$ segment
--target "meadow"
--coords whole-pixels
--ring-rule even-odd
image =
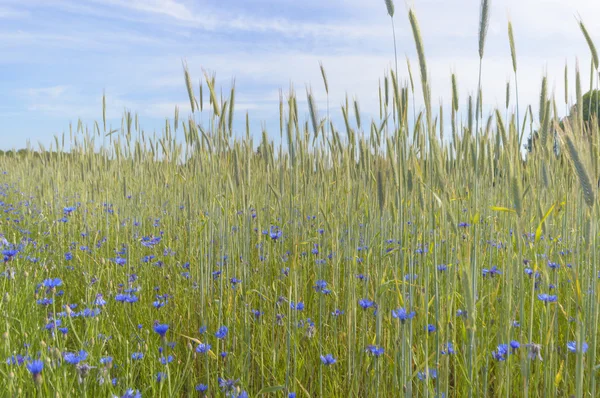
[[[255,397],[542,396],[598,396],[598,228],[599,131],[590,100],[585,111],[580,68],[565,69],[565,85],[574,76],[577,102],[553,98],[542,77],[538,115],[518,101],[518,86],[507,86],[506,107],[484,115],[480,91],[471,98],[459,98],[456,77],[452,74],[451,115],[432,108],[425,52],[415,12],[408,14],[419,59],[418,70],[399,73],[397,63],[380,81],[379,120],[361,120],[358,102],[347,102],[340,107],[344,123],[337,127],[330,115],[340,109],[318,109],[312,92],[306,93],[311,115],[302,121],[295,91],[281,97],[279,132],[234,131],[235,89],[222,96],[214,76],[205,71],[200,86],[184,65],[184,80],[193,113],[168,119],[161,134],[145,134],[136,115],[126,112],[118,129],[107,127],[106,116],[90,127],[79,123],[52,145],[0,156],[0,199],[3,266],[1,276],[2,355],[0,396],[167,397]],[[598,55],[582,21],[580,27],[590,47],[592,88],[598,85]],[[482,1],[478,56],[484,57],[489,2]],[[507,27],[515,83],[518,76],[518,58],[510,21]],[[570,116],[559,120],[558,106],[571,110]],[[382,4],[394,18],[394,4],[389,0]],[[423,108],[414,106],[418,93],[423,93]],[[323,83],[329,95],[326,71],[322,66]]]

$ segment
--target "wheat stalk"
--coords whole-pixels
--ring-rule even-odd
[[[582,32],[585,38],[590,50],[592,57],[593,65],[593,69],[598,69],[599,64],[598,55],[597,51],[589,33],[586,28],[582,20],[580,20],[579,23]]]
[[[556,127],[559,132],[561,138],[565,140],[569,155],[576,172],[583,194],[585,202],[590,208],[594,206],[595,200],[595,195],[591,180],[581,159],[577,148],[571,136],[568,120],[565,124],[565,131],[562,131],[556,123]]]
[[[183,68],[184,72],[184,77],[187,90],[191,108],[192,112],[193,113],[195,109],[195,102],[192,83],[187,64],[185,61],[182,61]]]
[[[423,96],[427,114],[428,116],[428,125],[430,124],[431,114],[431,105],[430,101],[429,90],[426,61],[423,42],[414,10],[412,8],[409,12],[409,19],[411,26],[418,56],[419,61]]]
[[[310,116],[313,129],[314,137],[315,141],[318,137],[319,126],[318,128],[319,120],[318,113],[311,89],[307,87],[306,91],[307,93],[307,98],[309,109]]]
[[[479,35],[479,54],[480,58],[483,58],[484,52],[485,41],[489,24],[489,0],[481,0],[480,14]]]
[[[458,111],[459,105],[459,97],[458,92],[456,75],[453,72],[451,76],[452,92],[452,106],[454,111]]]
[[[517,64],[516,51],[512,24],[510,20],[508,23],[508,30],[509,42],[511,54],[512,65],[514,73],[518,72],[517,71]]]
[[[395,9],[394,6],[393,0],[385,0],[385,4],[387,9],[388,15],[393,18]]]

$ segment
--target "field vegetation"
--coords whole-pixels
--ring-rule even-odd
[[[125,113],[119,128],[108,127],[105,116],[91,127],[79,123],[50,146],[0,155],[2,258],[0,313],[2,317],[2,396],[170,397],[175,396],[395,397],[402,396],[592,396],[598,396],[599,279],[598,210],[599,147],[598,102],[585,97],[579,66],[565,70],[565,86],[574,78],[577,102],[555,98],[548,90],[546,76],[541,81],[539,113],[518,102],[518,85],[508,85],[505,108],[484,115],[481,86],[476,95],[459,99],[458,80],[452,74],[451,115],[432,105],[425,51],[414,10],[408,14],[419,60],[418,70],[399,73],[397,61],[380,83],[379,119],[361,120],[358,102],[345,102],[341,108],[344,123],[338,127],[331,116],[338,109],[317,109],[317,98],[307,89],[310,116],[303,121],[294,90],[281,97],[279,132],[238,131],[234,128],[235,88],[222,97],[214,76],[205,72],[199,88],[185,64],[183,74],[193,114],[168,119],[161,134],[144,133],[135,114]],[[591,89],[598,86],[598,55],[582,21],[580,26],[591,51]],[[478,54],[483,61],[489,4],[482,1]],[[519,58],[510,22],[506,30],[516,84]],[[384,2],[393,23],[397,16],[390,0]],[[568,118],[559,119],[558,107],[571,110]],[[423,93],[421,110],[414,106],[417,93]],[[324,87],[329,95],[326,70],[322,67]]]

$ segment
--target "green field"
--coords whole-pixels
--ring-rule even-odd
[[[142,131],[136,114],[125,113],[120,127],[108,126],[105,116],[92,126],[76,125],[51,146],[0,155],[0,196],[3,267],[0,275],[2,330],[1,396],[169,397],[174,396],[280,397],[519,396],[597,396],[599,316],[598,216],[599,136],[595,90],[584,99],[588,81],[577,69],[565,70],[565,84],[576,88],[577,103],[547,89],[547,77],[541,78],[539,112],[518,102],[518,87],[508,86],[505,107],[485,115],[480,95],[458,99],[458,82],[452,74],[453,89],[446,100],[453,110],[449,116],[432,105],[424,47],[414,11],[408,13],[419,61],[416,69],[397,74],[397,64],[381,78],[379,118],[361,121],[358,102],[342,104],[340,126],[333,121],[340,108],[317,109],[317,99],[307,90],[310,116],[303,120],[294,91],[281,99],[279,131],[234,130],[235,89],[223,90],[208,72],[199,88],[186,66],[183,73],[193,114],[168,119],[160,135]],[[584,25],[579,23],[591,50],[591,88],[598,88],[598,56]],[[478,55],[484,59],[487,1],[482,2]],[[518,55],[510,23],[507,30],[515,82],[518,76]],[[557,108],[569,110],[570,116],[560,119]],[[322,67],[324,88],[329,95],[326,72]],[[387,0],[389,16],[394,16],[393,4]]]

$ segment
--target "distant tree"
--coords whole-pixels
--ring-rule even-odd
[[[600,112],[600,90],[591,90],[586,93],[583,97],[583,118],[585,122],[590,122],[595,115],[597,121],[600,120],[599,114]]]

